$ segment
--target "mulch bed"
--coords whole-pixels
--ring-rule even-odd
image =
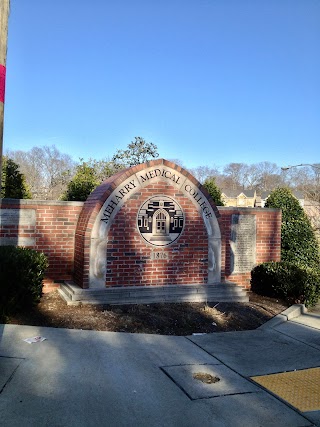
[[[249,303],[192,303],[106,306],[92,306],[88,305],[68,306],[60,297],[57,291],[43,295],[39,304],[35,307],[11,317],[7,323],[63,328],[90,330],[171,335],[190,335],[194,333],[205,333],[248,330],[255,329],[288,307],[284,301],[264,297],[251,293]]]

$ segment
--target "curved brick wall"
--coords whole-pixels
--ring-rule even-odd
[[[80,215],[76,233],[75,248],[75,283],[84,288],[95,287],[92,270],[98,256],[92,245],[103,246],[99,262],[107,261],[105,268],[100,275],[99,283],[101,284],[101,275],[106,276],[103,280],[103,286],[122,286],[206,283],[208,279],[208,267],[210,271],[210,259],[208,262],[208,230],[204,222],[204,217],[209,220],[217,241],[220,245],[220,231],[216,217],[219,213],[210,196],[197,180],[187,171],[171,162],[160,159],[125,170],[110,178],[98,187],[87,200]],[[137,228],[137,215],[139,207],[149,197],[160,194],[173,197],[181,206],[185,214],[185,228],[177,241],[163,248],[158,249],[145,242],[140,235]],[[99,238],[101,232],[101,221],[108,221],[117,203],[122,197],[126,199],[121,208],[109,222],[104,235]],[[151,259],[154,251],[165,252],[166,259],[158,260]],[[220,254],[215,254],[216,268],[220,270]],[[185,188],[180,186],[185,178]],[[111,194],[115,194],[114,198],[110,201]],[[99,240],[99,245],[95,243],[94,239]],[[95,231],[94,227],[100,228],[100,231]]]

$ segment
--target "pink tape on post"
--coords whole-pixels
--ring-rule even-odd
[[[5,95],[5,87],[6,71],[6,67],[2,65],[0,65],[0,102],[4,103]]]

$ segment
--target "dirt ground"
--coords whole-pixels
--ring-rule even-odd
[[[92,306],[88,305],[68,306],[55,291],[42,296],[40,303],[32,309],[11,317],[8,323],[64,328],[90,330],[171,335],[190,335],[194,333],[206,333],[228,331],[235,331],[255,329],[287,308],[288,304],[282,301],[250,293],[250,303],[192,303],[106,306]]]

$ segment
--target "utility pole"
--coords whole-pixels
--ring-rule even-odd
[[[10,6],[10,0],[0,0],[0,196],[1,198],[2,178],[3,142],[4,109],[5,93],[6,62],[7,50],[8,23],[8,19]]]

